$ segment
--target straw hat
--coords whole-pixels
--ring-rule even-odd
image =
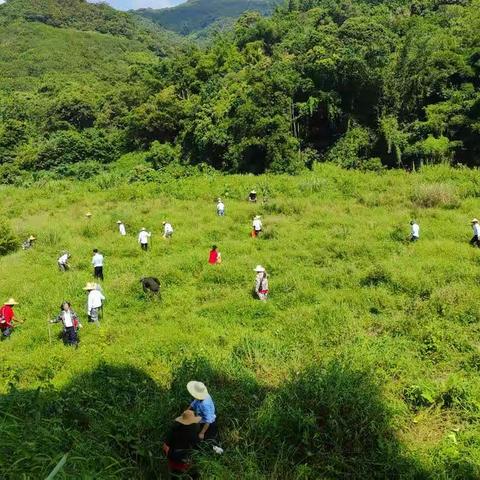
[[[162,225],[165,225],[166,223],[166,221],[164,221],[163,220]]]
[[[115,223],[120,224],[124,223],[120,220],[119,220]]]
[[[37,239],[36,238],[36,237],[32,235],[31,235],[28,240],[32,241]]]
[[[256,191],[255,190],[251,190],[250,194],[251,193],[257,194],[256,193]]]
[[[191,410],[187,410],[183,412],[181,416],[176,418],[175,421],[184,425],[188,425],[197,424],[200,422],[201,418],[200,416],[195,416],[194,412]]]
[[[88,291],[95,290],[97,287],[98,286],[94,283],[88,282],[86,286],[82,289]]]
[[[257,215],[253,218],[256,220],[261,219],[261,216]]]
[[[17,303],[13,298],[10,298],[9,300],[4,303],[4,305],[10,306],[17,305],[18,305],[18,301]]]
[[[480,221],[476,218],[472,219],[471,223],[477,223]]]
[[[87,217],[91,217],[92,215],[92,213],[90,212],[88,212],[84,215]]]
[[[204,400],[208,395],[208,391],[206,387],[202,382],[194,381],[190,381],[187,385],[187,389],[191,396],[199,400]]]
[[[266,271],[264,267],[260,265],[256,265],[258,266],[253,270],[256,272],[262,273]]]
[[[142,226],[141,231],[146,231],[146,229],[147,228],[143,227]]]

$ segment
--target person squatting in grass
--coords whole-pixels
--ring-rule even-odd
[[[65,272],[70,269],[70,266],[68,262],[71,257],[71,255],[67,252],[63,252],[61,256],[58,259],[58,265],[59,269],[61,272]]]
[[[14,328],[13,322],[15,321],[15,314],[13,309],[18,303],[11,297],[0,309],[0,325],[1,339],[2,341],[9,338]]]
[[[209,394],[206,386],[202,382],[194,381],[190,381],[187,385],[187,390],[194,399],[189,408],[191,410],[197,415],[201,417],[200,424],[200,429],[198,433],[198,438],[201,440],[208,440],[215,442],[218,436],[217,419],[214,402],[212,398]]]
[[[146,251],[148,250],[149,239],[151,236],[151,232],[147,232],[145,227],[142,227],[138,237],[138,242],[143,250]]]
[[[22,248],[23,250],[27,250],[33,247],[36,240],[36,236],[35,238],[32,234],[30,237],[25,240],[22,244]]]
[[[82,327],[75,312],[71,308],[71,303],[64,301],[61,306],[61,311],[59,315],[54,319],[50,320],[51,325],[52,324],[61,322],[63,325],[63,341],[65,345],[73,346],[78,347],[79,340],[78,337],[78,329]]]
[[[168,239],[172,237],[174,232],[174,230],[172,226],[169,222],[164,221],[163,223],[164,231],[163,237],[164,239]]]
[[[194,468],[192,457],[194,450],[200,441],[199,437],[200,429],[201,416],[197,415],[191,410],[186,410],[181,416],[176,419],[167,436],[163,445],[163,450],[167,457],[169,471],[172,477],[181,476],[187,472],[189,477],[193,479],[199,478],[198,472]]]
[[[473,246],[480,247],[480,242],[479,238],[480,234],[480,227],[478,219],[474,218],[471,223],[472,225],[473,232],[473,236],[471,240],[470,239],[470,244]]]
[[[249,202],[256,203],[257,201],[257,194],[255,190],[251,190],[248,197]]]
[[[104,258],[103,254],[99,253],[98,249],[94,249],[93,252],[94,256],[93,254],[92,260],[91,262],[94,268],[94,270],[93,275],[95,279],[99,279],[104,280],[103,268],[104,264]]]
[[[225,205],[222,201],[221,198],[218,198],[217,201],[217,205],[216,207],[218,216],[224,216],[225,214]]]
[[[418,224],[415,220],[411,220],[410,222],[411,228],[411,232],[410,241],[413,242],[419,240],[420,234],[420,228]]]
[[[150,292],[156,295],[160,294],[160,281],[155,277],[143,277],[139,280],[142,285],[144,293],[146,293]]]
[[[258,237],[262,231],[263,225],[261,219],[261,217],[257,215],[253,218],[252,225],[253,230],[252,231],[252,237]]]
[[[209,254],[209,264],[215,265],[216,264],[220,264],[222,261],[221,253],[218,250],[217,246],[215,245],[213,245],[211,250]]]
[[[255,283],[254,290],[256,295],[260,300],[265,301],[267,300],[269,292],[268,277],[266,270],[261,265],[257,265],[257,266],[254,270],[256,273]]]
[[[83,289],[88,292],[87,303],[87,309],[88,321],[91,323],[95,323],[99,326],[99,313],[103,306],[103,302],[106,298],[98,288],[97,284],[93,283],[88,283]]]

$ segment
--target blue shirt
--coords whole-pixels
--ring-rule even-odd
[[[201,423],[206,423],[210,424],[214,423],[216,419],[215,408],[212,398],[208,396],[203,400],[195,400],[191,403],[190,407],[197,415],[201,417]]]

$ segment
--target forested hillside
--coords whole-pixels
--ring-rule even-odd
[[[480,60],[480,0],[466,0],[455,5],[432,0],[385,2],[364,2],[360,0],[293,0],[268,18],[252,12],[244,14],[227,33],[215,36],[207,47],[169,42],[163,54],[157,57],[141,38],[142,24],[120,36],[118,24],[137,25],[130,14],[118,14],[105,6],[96,6],[77,0],[71,4],[52,0],[38,2],[45,14],[27,14],[24,0],[11,0],[0,8],[2,45],[16,45],[1,49],[0,57],[9,73],[0,80],[0,147],[1,177],[3,182],[27,182],[47,169],[51,175],[90,175],[125,152],[142,151],[154,171],[172,165],[204,164],[228,172],[298,172],[318,161],[330,161],[349,168],[417,167],[425,163],[448,163],[475,166],[480,163]],[[86,33],[79,30],[98,30],[105,12],[112,16],[112,34]],[[63,18],[66,6],[71,5],[78,13]],[[74,74],[66,79],[61,67]],[[82,39],[68,42],[67,37]]]
[[[247,10],[256,11],[266,14],[272,13],[276,5],[283,4],[283,0],[189,0],[175,7],[156,10],[150,8],[137,10],[138,14],[153,21],[163,27],[181,34],[186,35],[203,30],[214,24],[219,25],[227,23],[229,24]]]

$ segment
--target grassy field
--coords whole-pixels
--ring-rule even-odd
[[[108,479],[144,479],[167,478],[161,447],[168,424],[190,401],[184,385],[191,379],[204,380],[216,401],[225,455],[199,457],[204,479],[288,479],[385,478],[480,479],[480,311],[478,299],[480,251],[469,246],[471,217],[480,215],[480,176],[477,171],[440,167],[424,169],[421,173],[389,172],[382,174],[348,172],[326,165],[302,176],[202,176],[151,183],[130,183],[110,172],[88,182],[51,181],[26,189],[2,186],[0,212],[20,237],[35,233],[39,243],[32,251],[19,251],[0,259],[0,297],[18,299],[17,315],[26,320],[0,348],[1,374],[0,477],[6,479],[44,479],[66,452],[70,456],[57,478]],[[105,253],[105,317],[100,328],[86,323],[84,286],[91,278],[91,250],[96,247]],[[56,337],[50,344],[47,323],[66,298],[83,318],[80,349],[67,349]],[[271,295],[267,304],[252,299],[253,269],[259,262],[269,270]],[[144,275],[159,276],[164,291],[160,302],[144,296],[138,280]],[[151,252],[141,252],[135,236],[143,225],[153,231]],[[251,216],[262,214],[266,233],[259,239],[249,238]],[[64,248],[72,252],[72,271],[61,275],[55,261]],[[422,239],[416,244],[406,243],[412,216],[420,222]],[[217,243],[224,262],[216,267],[207,263],[209,247]],[[161,239],[161,221],[170,219],[176,231],[171,242]],[[215,216],[215,198],[221,195],[228,209],[225,218]],[[260,194],[260,204],[250,205],[244,199],[254,186]],[[128,237],[120,238],[115,223],[120,217],[127,225]],[[84,215],[89,210],[94,214],[89,222]]]

